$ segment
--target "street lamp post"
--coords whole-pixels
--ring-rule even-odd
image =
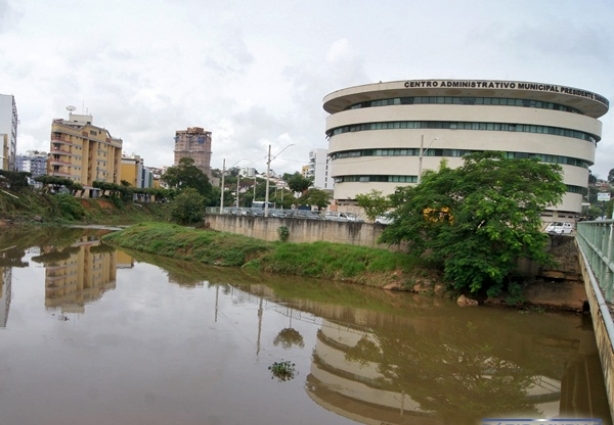
[[[422,135],[421,138],[419,156],[418,172],[417,179],[417,184],[420,184],[421,180],[422,168],[422,163],[424,154],[427,152],[430,147],[438,138],[436,137],[432,140],[425,150],[423,152],[424,139],[424,135]]]
[[[286,146],[276,155],[272,158],[271,157],[271,146],[269,143],[268,150],[267,164],[266,183],[266,191],[265,196],[264,213],[264,217],[267,218],[268,216],[268,212],[269,190],[269,181],[270,165],[271,161],[281,154],[283,151],[289,147],[294,145],[295,144],[290,144]]]

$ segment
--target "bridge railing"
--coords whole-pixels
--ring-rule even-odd
[[[604,380],[609,403],[611,416],[614,417],[614,324],[611,313],[614,269],[612,258],[614,257],[614,220],[602,220],[604,221],[581,222],[577,223],[577,233],[576,240],[579,250],[588,301],[590,306],[591,316],[601,363],[604,375]]]
[[[613,303],[614,293],[614,220],[602,220],[600,221],[589,221],[577,223],[577,241],[590,266],[600,288],[605,301],[609,303]]]

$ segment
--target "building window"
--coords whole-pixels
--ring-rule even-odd
[[[330,156],[332,160],[356,157],[371,156],[419,156],[419,149],[394,149],[367,149],[352,151],[347,151],[335,153]],[[561,156],[521,152],[505,152],[506,157],[511,158],[535,158],[542,162],[558,164],[575,166],[588,169],[592,164],[584,160],[576,158]],[[432,148],[425,152],[424,156],[443,157],[462,157],[468,154],[481,151],[475,150],[453,149],[444,149]]]
[[[574,138],[587,141],[596,144],[600,139],[595,135],[579,131],[547,126],[532,126],[520,124],[498,123],[466,122],[434,121],[399,121],[400,128],[415,129],[448,129],[484,131],[493,131],[532,132]],[[356,124],[334,128],[327,131],[325,135],[329,138],[337,135],[349,132],[365,131],[389,129],[393,129],[395,122],[376,123],[372,123]]]
[[[490,105],[503,106],[526,107],[555,110],[580,114],[584,114],[580,110],[565,105],[547,102],[537,101],[530,99],[502,98],[480,97],[464,97],[442,96],[419,96],[415,97],[402,97],[361,102],[356,104],[351,105],[345,110],[394,105],[436,104],[478,105]]]

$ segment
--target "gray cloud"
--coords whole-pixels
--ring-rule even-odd
[[[227,164],[255,162],[255,168],[263,170],[268,143],[274,153],[290,143],[297,143],[271,164],[279,172],[296,172],[308,159],[308,149],[328,146],[324,137],[325,115],[321,101],[327,93],[346,87],[374,82],[420,78],[502,78],[556,83],[587,89],[612,98],[614,85],[610,75],[613,59],[608,43],[614,36],[609,19],[614,13],[614,5],[605,1],[582,5],[575,1],[561,0],[555,3],[515,0],[500,2],[434,0],[420,3],[392,0],[384,7],[375,2],[358,1],[351,4],[318,0],[307,3],[281,2],[273,8],[262,0],[247,2],[221,2],[145,0],[74,3],[70,0],[38,1],[0,0],[0,93],[15,94],[20,118],[18,152],[32,147],[47,149],[51,119],[67,115],[66,104],[92,112],[95,124],[108,128],[114,136],[123,138],[127,153],[141,154],[147,165],[171,165],[174,131],[197,125],[213,132],[213,167],[220,167],[224,158]],[[597,152],[597,174],[606,174],[614,160],[614,123],[609,115],[604,118],[604,136]]]

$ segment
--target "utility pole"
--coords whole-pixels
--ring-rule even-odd
[[[435,141],[440,140],[436,136],[430,143],[427,147],[423,152],[424,139],[424,135],[421,135],[420,149],[419,154],[419,163],[418,167],[417,184],[420,184],[421,180],[422,168],[422,163],[424,154],[427,152],[430,147]]]
[[[265,197],[264,218],[268,217],[269,185],[269,178],[271,158],[271,146],[269,143],[268,150],[267,168],[266,181],[266,192]],[[280,155],[284,150],[291,146],[294,146],[294,143],[293,143],[286,146],[278,153],[277,153],[273,159]]]
[[[266,218],[268,217],[268,213],[269,191],[269,175],[270,171],[271,153],[271,146],[269,143],[268,148],[267,166],[266,179],[266,189],[265,196],[264,213],[264,217]]]
[[[240,173],[238,173],[237,176],[237,184],[236,201],[236,205],[237,209],[239,208],[239,204],[240,186]]]
[[[419,154],[419,161],[417,179],[417,184],[420,184],[421,180],[422,166],[423,155],[424,135],[421,135],[420,147]]]
[[[258,176],[254,175],[254,179],[253,192],[253,202],[257,201],[256,200],[256,189],[257,181],[257,177]]]
[[[223,160],[222,176],[221,183],[221,187],[220,206],[220,214],[223,214],[224,202],[224,187],[225,167],[225,157]]]

